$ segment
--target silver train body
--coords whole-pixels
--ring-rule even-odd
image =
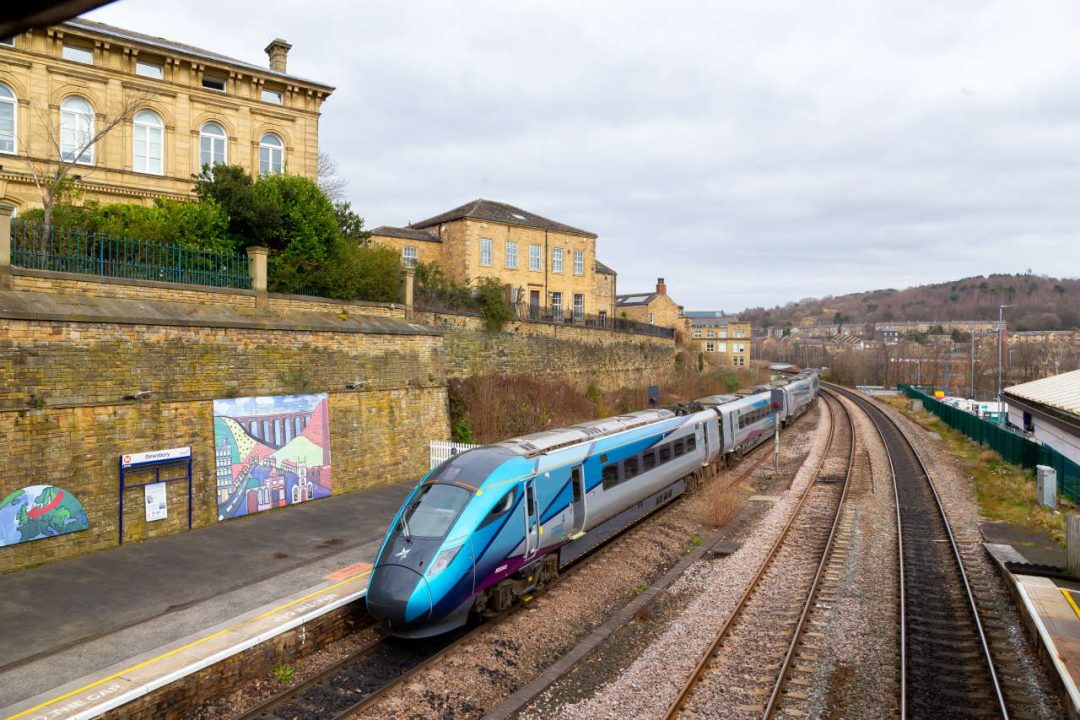
[[[388,529],[374,566],[367,593],[367,611],[393,635],[422,638],[463,626],[470,614],[489,615],[503,611],[556,576],[556,572],[687,490],[688,482],[711,464],[738,457],[771,437],[778,420],[783,425],[806,411],[818,393],[818,377],[810,371],[773,385],[757,387],[743,394],[711,396],[677,408],[642,411],[507,440],[457,455],[428,473],[405,501]]]

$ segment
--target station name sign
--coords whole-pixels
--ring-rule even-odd
[[[126,468],[153,463],[163,462],[191,457],[191,446],[185,447],[129,454],[126,454],[121,457],[121,467]]]

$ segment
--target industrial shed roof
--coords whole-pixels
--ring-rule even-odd
[[[1052,408],[1080,417],[1080,369],[1069,372],[1009,387],[1004,389],[1003,394]]]

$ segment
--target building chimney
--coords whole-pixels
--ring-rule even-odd
[[[272,41],[264,50],[267,54],[269,58],[269,65],[271,70],[282,73],[286,73],[287,61],[287,55],[292,46],[283,39],[277,38]]]
[[[667,295],[666,286],[664,278],[657,278],[656,292],[660,295]]]

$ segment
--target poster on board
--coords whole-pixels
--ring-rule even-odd
[[[148,522],[166,519],[168,514],[167,507],[167,485],[164,481],[145,485],[145,503],[146,521]]]
[[[219,521],[332,495],[332,484],[327,393],[299,395],[232,398],[213,401],[216,482]]]

